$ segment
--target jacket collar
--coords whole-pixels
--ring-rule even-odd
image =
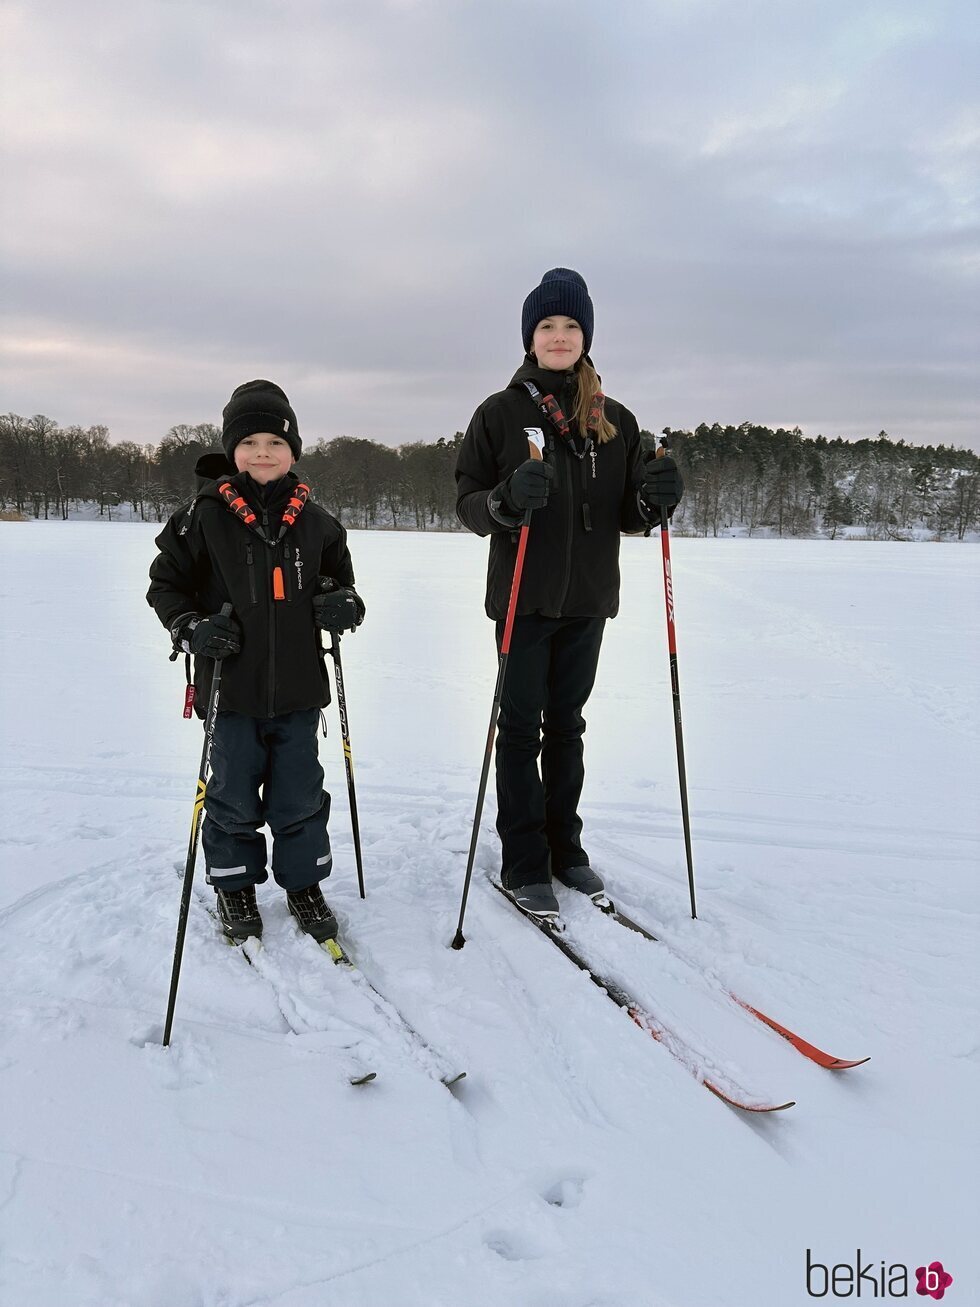
[[[563,372],[541,368],[536,362],[526,359],[518,369],[511,380],[508,387],[524,390],[524,381],[531,380],[544,395],[553,394],[558,398],[569,390],[573,395],[577,388],[577,375],[574,370]]]

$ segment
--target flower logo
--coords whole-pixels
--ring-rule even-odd
[[[945,1271],[940,1261],[934,1261],[927,1267],[921,1266],[916,1269],[917,1285],[916,1294],[923,1296],[929,1296],[936,1300],[944,1298],[945,1291],[953,1282],[953,1276]]]

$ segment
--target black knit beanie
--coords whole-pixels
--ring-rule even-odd
[[[560,314],[574,319],[582,328],[585,354],[589,353],[592,343],[594,324],[593,304],[583,277],[574,270],[558,267],[545,273],[539,286],[532,291],[524,301],[522,313],[522,336],[525,352],[530,354],[534,332],[539,322],[548,317]]]
[[[302,445],[295,414],[284,391],[272,382],[260,379],[244,383],[235,389],[223,412],[222,444],[229,459],[233,461],[233,452],[237,444],[247,436],[261,432],[280,435],[287,441],[295,459],[300,459]]]

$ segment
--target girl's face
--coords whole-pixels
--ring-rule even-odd
[[[582,328],[575,319],[560,315],[542,319],[535,329],[532,340],[532,351],[539,365],[550,370],[566,371],[574,367],[585,351]]]
[[[233,452],[236,469],[240,472],[246,472],[258,483],[264,485],[283,476],[295,461],[288,443],[282,436],[269,433],[258,433],[247,436],[237,443]]]

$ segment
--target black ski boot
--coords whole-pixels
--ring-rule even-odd
[[[555,878],[568,887],[583,893],[595,900],[605,897],[605,884],[595,871],[587,864],[580,864],[554,872]]]
[[[242,889],[234,890],[216,889],[217,910],[224,935],[230,940],[237,944],[249,938],[261,938],[263,927],[262,919],[258,911],[254,886],[249,886]]]
[[[287,891],[287,899],[289,910],[302,930],[320,943],[336,937],[339,931],[339,925],[334,915],[324,899],[319,883],[298,891]]]
[[[506,892],[522,910],[535,917],[558,919],[560,911],[559,904],[549,881],[536,884],[517,887],[512,889],[505,886]]]

